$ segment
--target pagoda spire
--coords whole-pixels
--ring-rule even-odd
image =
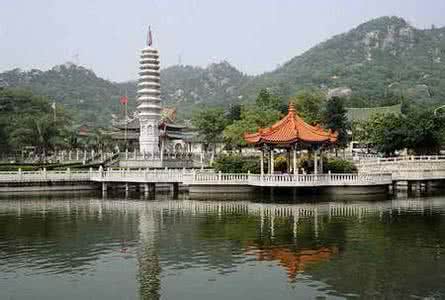
[[[152,34],[151,27],[150,25],[148,31],[147,44],[150,48],[151,47],[153,42],[152,38]]]

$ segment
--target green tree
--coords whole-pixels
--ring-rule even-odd
[[[232,124],[226,127],[223,133],[226,142],[236,148],[240,148],[246,145],[243,137],[245,133],[251,133],[256,132],[259,128],[263,128],[269,126],[275,122],[280,118],[281,114],[279,111],[271,109],[262,109],[258,107],[252,107],[248,108],[244,108],[241,113],[241,119],[232,123]]]
[[[23,147],[28,146],[33,146],[36,152],[43,157],[49,151],[59,147],[65,147],[67,132],[66,128],[70,124],[70,120],[65,113],[62,106],[56,106],[57,112],[55,115],[48,98],[34,95],[29,91],[14,89],[2,89],[0,92],[0,123],[3,124],[1,132],[2,136],[2,144],[5,145],[2,150],[6,151],[19,150]]]
[[[199,136],[205,144],[213,145],[214,147],[216,143],[224,141],[223,140],[222,132],[230,121],[225,117],[223,108],[209,108],[197,112],[193,114],[192,122],[193,126],[197,129]]]
[[[295,105],[299,115],[307,122],[313,125],[321,122],[322,118],[322,108],[326,97],[322,91],[311,89],[306,89],[297,93],[291,100]]]
[[[383,153],[388,156],[394,155],[396,151],[405,148],[406,133],[402,119],[400,117],[393,114],[375,114],[369,121],[364,124],[363,130],[367,132],[368,140],[367,142],[371,144],[377,151]]]
[[[261,89],[256,99],[256,105],[260,108],[262,109],[266,109],[279,110],[279,109],[281,105],[281,101],[279,97],[273,94],[267,89]]]
[[[240,104],[232,104],[234,105],[230,105],[227,114],[228,120],[231,122],[237,121],[241,119],[241,114],[243,106]]]
[[[337,97],[333,97],[327,101],[322,113],[322,124],[327,128],[333,131],[338,133],[338,136],[336,146],[338,148],[345,148],[348,144],[348,130],[351,128],[346,115],[347,111],[344,106],[342,99]]]
[[[439,153],[440,147],[443,143],[444,136],[445,118],[440,115],[434,116],[433,112],[429,111],[424,112],[413,112],[402,118],[406,137],[405,138],[405,147],[412,150],[417,154],[435,154]]]

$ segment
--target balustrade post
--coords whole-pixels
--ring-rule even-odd
[[[67,168],[66,170],[66,174],[67,180],[71,180],[71,175],[70,168]]]
[[[218,173],[218,182],[221,183],[221,177],[222,173],[220,170]]]
[[[68,155],[68,160],[71,161],[72,159],[72,152],[73,151],[69,150]]]
[[[43,174],[43,177],[46,182],[47,178],[47,172],[46,168],[43,168],[43,172],[42,170]]]
[[[18,180],[21,181],[22,181],[22,170],[20,167],[18,170]]]
[[[128,149],[125,149],[125,160],[128,160]]]
[[[89,169],[89,178],[91,178],[93,173],[93,170],[91,166]]]
[[[76,149],[76,161],[79,161],[79,149]]]

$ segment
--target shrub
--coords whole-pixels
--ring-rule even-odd
[[[281,155],[279,156],[277,156],[274,160],[274,171],[283,172],[281,173],[287,172],[287,158]]]
[[[346,160],[340,159],[329,159],[324,165],[324,172],[326,172],[330,171],[333,173],[356,173],[357,169],[355,165],[351,162]]]
[[[260,163],[258,158],[240,157],[242,156],[230,154],[232,155],[224,155],[219,157],[214,161],[213,166],[216,171],[220,171],[224,173],[246,173],[250,171],[252,173],[260,173]]]

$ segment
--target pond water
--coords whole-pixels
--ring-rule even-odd
[[[167,195],[157,195],[155,199],[126,198],[118,196],[104,198],[94,195],[56,195],[42,196],[3,196],[0,200],[0,299],[273,299],[414,298],[445,298],[445,197],[403,198],[373,201],[330,201],[326,199],[273,203],[249,201],[195,201],[183,196],[174,201]]]

